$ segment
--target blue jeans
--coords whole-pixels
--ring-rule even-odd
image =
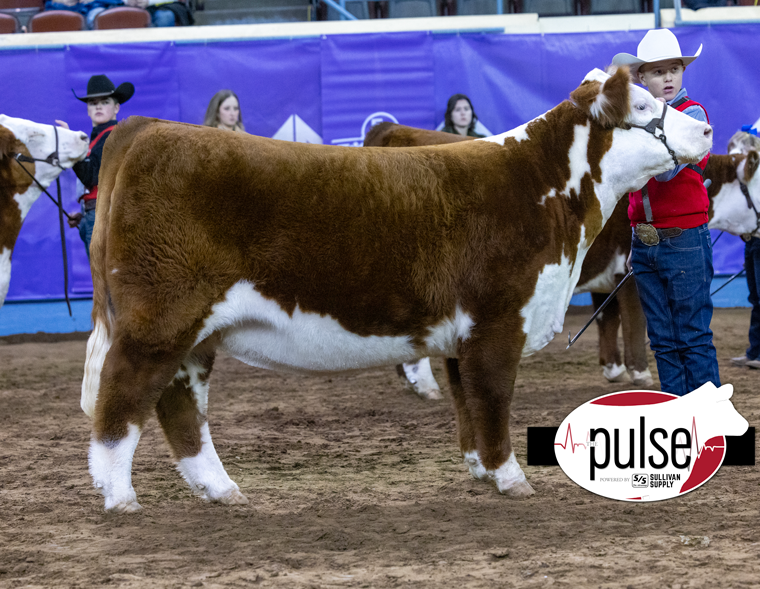
[[[175,26],[175,18],[174,14],[170,9],[159,9],[154,12],[152,16],[152,25],[155,27],[170,27]]]
[[[82,211],[83,216],[78,226],[80,237],[84,242],[89,261],[90,255],[90,246],[96,213],[95,209],[88,211]]]
[[[753,237],[749,242],[745,244],[745,268],[749,293],[748,299],[752,306],[751,319],[749,333],[749,341],[750,345],[745,352],[748,359],[755,360],[760,358],[760,238]]]
[[[713,309],[710,291],[713,274],[711,237],[706,224],[695,228],[685,230],[680,236],[664,239],[656,246],[647,246],[634,235],[632,242],[632,265],[637,286],[646,318],[650,345],[655,354],[659,375],[661,390],[682,396],[694,390],[709,381],[720,387],[719,371],[710,325]]]

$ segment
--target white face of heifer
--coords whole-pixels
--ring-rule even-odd
[[[612,77],[599,70],[595,70],[586,76],[584,83],[570,95],[576,105],[604,128],[612,129],[611,138],[600,139],[590,121],[575,125],[573,141],[569,148],[570,178],[565,187],[550,191],[543,199],[562,198],[571,200],[583,190],[584,183],[592,178],[594,196],[598,200],[604,223],[608,219],[622,195],[641,188],[650,178],[675,167],[674,157],[680,163],[696,163],[706,156],[712,145],[712,130],[710,126],[685,115],[656,100],[647,92],[629,83],[622,77]],[[555,335],[563,330],[564,317],[572,292],[578,281],[585,256],[597,234],[588,232],[590,224],[581,235],[576,247],[557,264],[548,264],[542,269],[533,297],[521,311],[527,340],[522,355],[531,354],[547,345]],[[507,143],[510,138],[522,142],[529,141],[540,125],[540,119],[552,120],[548,114],[490,141]],[[598,164],[601,174],[595,173],[595,157],[603,154]],[[664,118],[660,129],[654,125]],[[653,133],[640,127],[649,126]],[[667,146],[661,139],[666,136]]]
[[[745,158],[740,160],[736,169],[737,180],[725,183],[712,201],[713,215],[709,223],[709,228],[724,231],[736,235],[749,235],[760,237],[759,222],[757,213],[760,209],[760,175],[758,168],[760,157],[757,151],[750,151]],[[746,199],[749,194],[750,202]]]
[[[603,179],[615,185],[620,180],[623,194],[641,189],[649,179],[676,166],[668,148],[672,150],[679,164],[688,163],[697,163],[703,159],[712,147],[712,128],[656,100],[647,90],[631,84],[629,88],[629,108],[622,122],[614,112],[614,105],[609,104],[610,99],[601,91],[590,107],[590,114],[604,125],[615,125],[613,144],[603,161]],[[655,129],[654,135],[639,127],[643,127],[664,116],[663,129]],[[602,81],[608,75],[596,70],[585,78]],[[628,170],[636,170],[636,175],[631,177]],[[667,147],[660,137],[666,137]]]
[[[41,194],[41,190],[22,168],[28,170],[45,189],[54,181],[64,168],[69,168],[85,157],[88,147],[88,136],[84,133],[36,123],[27,120],[0,115],[0,177],[2,181],[0,188],[0,306],[4,301],[9,286],[11,267],[11,254],[22,223],[32,205]],[[14,159],[19,154],[37,160],[45,160],[57,150],[60,167],[44,161],[18,163]]]

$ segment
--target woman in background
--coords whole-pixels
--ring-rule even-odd
[[[442,130],[444,132],[477,138],[481,138],[485,136],[475,132],[475,127],[478,119],[475,113],[470,100],[465,94],[454,94],[448,100],[445,118],[445,124]]]
[[[204,121],[204,125],[234,132],[245,132],[245,128],[243,122],[238,99],[235,93],[230,90],[225,89],[219,91],[214,95],[209,104],[206,113]]]

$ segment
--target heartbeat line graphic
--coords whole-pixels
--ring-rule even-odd
[[[711,446],[705,445],[701,447],[699,446],[696,422],[696,418],[693,417],[691,429],[691,445],[689,449],[681,449],[682,457],[685,458],[688,450],[689,456],[693,456],[696,449],[696,459],[690,462],[687,470],[691,472],[692,467],[695,463],[702,455],[705,450],[715,451],[717,449],[724,449],[725,445],[715,445]]]
[[[564,444],[555,442],[554,445],[557,446],[561,446],[566,451],[567,447],[568,438],[570,440],[571,450],[573,454],[576,447],[581,445],[584,449],[588,449],[589,435],[587,431],[586,442],[584,443],[574,443],[570,424],[568,424],[565,440]]]

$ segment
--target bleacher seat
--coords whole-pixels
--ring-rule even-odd
[[[590,0],[590,14],[609,14],[632,13],[638,13],[642,11],[641,0]]]
[[[44,6],[44,0],[0,0],[0,14],[7,14],[15,17],[20,27],[26,26],[33,15],[43,10]]]
[[[476,15],[497,14],[497,0],[457,0],[457,15]],[[507,11],[508,7],[508,2],[504,1],[504,10]]]
[[[19,30],[19,26],[18,22],[14,16],[9,14],[0,13],[0,34],[10,34],[15,33]]]
[[[527,13],[537,13],[541,16],[563,16],[575,14],[575,4],[574,0],[523,0],[522,12]]]
[[[74,31],[82,30],[84,27],[84,17],[80,14],[76,12],[64,10],[55,10],[51,11],[46,11],[35,14],[30,20],[28,26],[28,32],[38,33],[39,32],[51,32]]]
[[[427,17],[436,16],[436,0],[389,0],[389,18],[402,18]]]
[[[141,8],[125,6],[121,6],[108,9],[97,15],[94,22],[94,29],[102,30],[105,29],[119,29],[142,28],[148,27],[151,22],[151,17],[149,12]]]
[[[366,0],[346,0],[346,4],[345,6],[347,11],[352,14],[358,19],[369,19],[369,14],[368,5]],[[340,20],[340,13],[336,10],[328,6],[327,16],[328,20]],[[336,3],[340,4],[340,0],[336,0]]]

